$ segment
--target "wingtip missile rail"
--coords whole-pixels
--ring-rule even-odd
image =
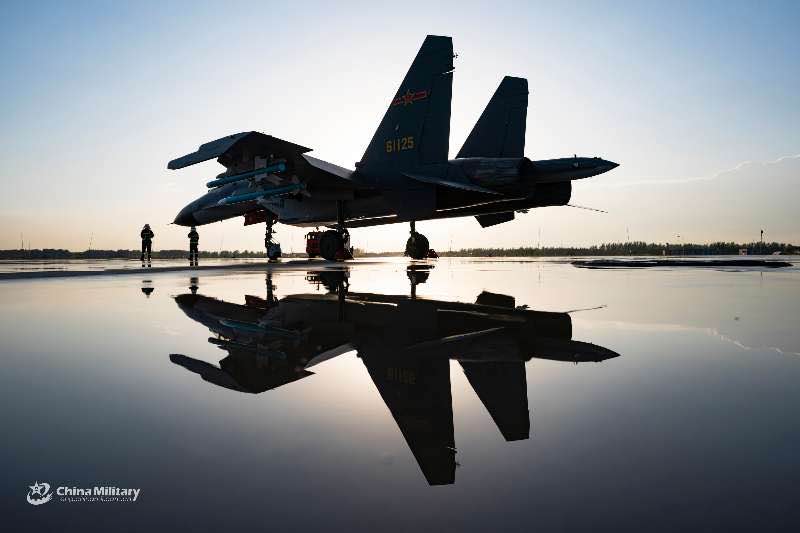
[[[278,172],[283,172],[287,169],[285,162],[280,162],[261,168],[235,175],[217,178],[206,183],[207,188],[216,188],[227,184],[236,182],[251,178],[260,174],[266,174]]]

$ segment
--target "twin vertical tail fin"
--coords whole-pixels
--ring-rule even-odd
[[[365,152],[360,164],[381,166],[402,170],[409,170],[425,164],[447,161],[448,157],[452,90],[453,54],[452,38],[428,35],[398,90]]]
[[[456,158],[479,157],[523,157],[524,153],[526,122],[528,99],[528,86],[527,79],[507,76],[502,81],[459,152]]]

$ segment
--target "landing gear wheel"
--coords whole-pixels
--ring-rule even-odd
[[[270,261],[275,261],[280,258],[282,253],[281,249],[280,244],[276,243],[269,243],[267,246],[267,256]]]
[[[427,258],[429,249],[429,240],[423,235],[414,231],[409,238],[406,244],[405,254],[414,259],[418,260]]]
[[[324,232],[320,239],[319,246],[320,250],[320,254],[325,260],[334,261],[337,259],[337,254],[344,246],[344,239],[340,232],[333,230],[329,230]]]
[[[267,258],[271,262],[277,261],[281,257],[282,253],[281,248],[279,243],[273,241],[273,225],[278,219],[268,215],[266,222],[266,227],[264,244],[265,244]]]

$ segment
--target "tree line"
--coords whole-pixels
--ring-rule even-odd
[[[106,250],[96,249],[77,252],[64,249],[17,249],[15,250],[0,250],[0,260],[24,260],[59,259],[63,260],[72,259],[131,259],[140,260],[141,251],[124,249],[114,250]],[[199,257],[204,258],[262,258],[266,257],[265,251],[236,250],[225,250],[221,251],[199,251]],[[152,252],[152,259],[188,259],[188,251],[179,249],[173,250],[157,250]]]
[[[743,248],[751,255],[767,255],[777,253],[789,255],[800,253],[800,246],[775,242],[767,243],[753,242],[749,243],[717,242],[705,244],[687,243],[649,243],[641,241],[607,243],[585,247],[527,247],[505,248],[472,248],[437,252],[442,256],[489,257],[548,257],[571,256],[648,256],[677,255],[738,255]],[[137,250],[89,250],[78,252],[61,249],[10,249],[0,251],[0,260],[56,260],[79,259],[124,259],[139,260],[141,251]],[[235,250],[224,250],[220,251],[200,251],[199,258],[266,258],[265,251]],[[156,250],[152,254],[153,259],[187,259],[189,254],[186,250]],[[378,256],[393,256],[402,255],[399,251],[385,252],[367,252],[356,248],[354,255],[363,257]],[[304,253],[284,254],[285,257],[304,257]]]
[[[607,243],[583,247],[529,247],[507,248],[472,248],[438,253],[445,256],[494,257],[547,257],[570,256],[624,256],[703,255],[738,255],[741,250],[746,250],[749,255],[789,254],[800,253],[800,247],[792,244],[773,242],[769,243],[753,242],[749,243],[717,242],[704,244],[694,243],[649,243],[641,241]]]

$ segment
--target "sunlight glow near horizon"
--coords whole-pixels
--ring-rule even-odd
[[[609,216],[565,207],[533,210],[510,223],[482,230],[472,218],[419,223],[434,248],[537,245],[540,228],[543,245],[579,245],[626,239],[668,241],[681,233],[687,241],[756,240],[758,228],[767,224],[769,239],[800,242],[796,211],[798,160],[770,166],[778,158],[800,153],[799,44],[794,32],[800,13],[798,3],[707,3],[679,6],[642,3],[575,4],[554,9],[548,4],[519,3],[484,5],[459,3],[432,9],[399,10],[379,3],[330,6],[309,1],[301,7],[242,3],[222,9],[214,4],[62,5],[9,4],[2,26],[0,58],[4,79],[0,101],[0,181],[8,193],[0,201],[0,248],[19,248],[20,235],[35,248],[86,249],[91,238],[93,248],[138,248],[138,232],[145,221],[154,226],[156,248],[185,248],[187,228],[168,225],[181,207],[204,192],[204,183],[222,169],[213,161],[178,171],[166,171],[166,161],[231,132],[258,130],[314,148],[312,155],[353,169],[426,33],[452,35],[457,53],[449,152],[455,154],[504,74],[528,77],[531,90],[525,153],[534,160],[576,154],[603,157],[622,163],[620,168],[596,178],[575,183],[572,203],[611,210]],[[263,226],[243,228],[239,219],[200,228],[202,249],[261,249]],[[353,230],[353,245],[375,251],[402,250],[409,228],[404,224]],[[625,185],[715,176],[746,161],[755,163],[749,174],[725,174],[704,190],[701,203],[687,184],[655,185],[657,192]],[[302,251],[305,228],[277,227],[285,251]],[[707,221],[695,212],[713,206]]]

